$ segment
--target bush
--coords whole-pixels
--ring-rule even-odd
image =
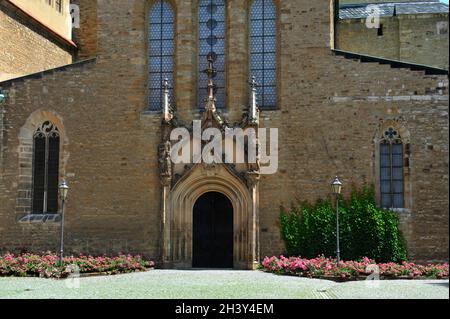
[[[153,261],[144,261],[141,256],[122,255],[114,257],[101,256],[97,257],[80,255],[76,257],[72,256],[63,258],[63,265],[59,266],[59,257],[51,253],[47,253],[42,255],[26,254],[14,255],[12,254],[0,255],[0,276],[36,277],[51,278],[65,278],[75,271],[79,271],[80,274],[85,273],[100,273],[109,275],[123,273],[127,273],[146,270],[155,266]]]
[[[374,189],[365,187],[362,191],[354,190],[349,200],[339,199],[340,230],[340,245],[342,258],[348,260],[358,260],[367,256],[380,262],[399,262],[407,260],[407,254],[405,242],[399,230],[399,222],[397,214],[393,211],[377,208],[375,200]],[[336,249],[336,211],[334,205],[329,200],[319,200],[314,206],[307,203],[301,203],[288,212],[283,209],[280,216],[281,224],[281,232],[288,255],[293,256],[301,256],[307,258],[313,258],[319,255],[334,256]]]
[[[438,264],[434,265],[430,264],[425,266],[404,262],[400,264],[396,263],[382,263],[376,264],[376,262],[368,258],[364,258],[359,261],[351,261],[341,262],[338,268],[336,259],[329,259],[322,256],[309,260],[296,257],[287,258],[282,256],[280,258],[274,257],[266,257],[260,267],[264,271],[284,275],[293,275],[311,278],[331,278],[351,280],[365,278],[373,274],[377,274],[382,279],[445,279],[449,277],[449,264]]]

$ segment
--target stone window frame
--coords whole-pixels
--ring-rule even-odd
[[[167,3],[171,6],[173,13],[173,33],[174,31],[173,44],[174,48],[173,53],[173,83],[168,83],[172,87],[170,99],[173,106],[175,105],[177,93],[177,54],[178,56],[177,38],[176,38],[178,30],[178,9],[175,0],[147,0],[144,7],[145,13],[145,24],[144,28],[145,32],[145,44],[146,68],[146,83],[145,106],[142,115],[158,115],[162,113],[162,108],[155,110],[150,109],[149,100],[149,91],[150,75],[148,70],[149,64],[149,29],[148,27],[150,23],[150,11],[155,4],[161,1]],[[161,90],[163,84],[161,82]]]
[[[45,110],[38,110],[31,114],[20,129],[18,138],[19,144],[17,151],[18,155],[18,171],[17,194],[15,210],[16,216],[16,220],[20,223],[58,223],[61,217],[59,212],[56,214],[33,214],[32,210],[33,176],[33,145],[35,132],[44,122],[49,121],[58,127],[60,137],[59,152],[59,181],[64,178],[69,156],[68,149],[68,140],[62,118],[56,112]]]
[[[274,6],[276,10],[276,24],[275,22],[276,32],[275,38],[276,44],[276,66],[275,64],[276,72],[276,105],[273,107],[265,107],[259,109],[262,111],[275,111],[280,110],[280,106],[281,88],[280,84],[281,74],[280,70],[281,60],[281,40],[280,38],[281,32],[279,32],[281,29],[281,5],[280,0],[272,0]],[[249,78],[253,76],[251,73],[251,16],[251,12],[253,4],[255,0],[248,0],[247,4],[247,15],[248,33],[247,46],[248,58],[248,62]],[[257,83],[260,80],[256,79]]]
[[[385,120],[380,124],[373,141],[374,143],[374,171],[375,189],[376,201],[381,208],[381,186],[380,175],[381,171],[380,166],[380,145],[385,139],[384,135],[386,131],[392,128],[398,132],[403,146],[403,167],[404,207],[402,208],[393,208],[392,210],[401,213],[410,213],[413,206],[412,189],[411,166],[412,157],[411,154],[410,132],[406,128],[399,119]]]

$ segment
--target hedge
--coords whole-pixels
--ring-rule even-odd
[[[339,198],[340,228],[340,247],[342,260],[358,260],[365,257],[373,259],[379,262],[401,262],[407,260],[407,253],[405,241],[399,229],[399,220],[396,212],[377,207],[373,188],[365,187],[359,191],[354,189],[349,199]],[[322,199],[312,205],[306,202],[300,203],[289,210],[282,209],[280,217],[281,221],[281,234],[285,244],[286,251],[289,256],[300,256],[310,259],[320,255],[335,256],[336,246],[336,213],[335,204],[331,201]]]

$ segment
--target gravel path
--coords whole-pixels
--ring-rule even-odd
[[[268,298],[281,299],[351,298],[361,298],[368,299],[387,298],[391,299],[404,298],[418,298],[449,299],[449,280],[431,281],[395,281],[335,283],[330,281],[281,276],[261,272],[212,270],[198,271],[156,270],[143,273],[139,273],[106,277],[87,277],[74,280],[53,280],[34,278],[0,278],[0,298],[23,298],[42,299],[55,298],[60,299],[69,298],[73,299],[86,298],[156,299],[160,298],[175,299],[264,299]]]

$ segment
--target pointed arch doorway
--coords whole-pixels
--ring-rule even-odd
[[[233,206],[228,197],[221,193],[217,192],[208,192],[199,197],[196,202],[193,209],[193,255],[192,266],[195,268],[233,268]]]
[[[232,269],[256,269],[259,262],[258,191],[256,184],[249,189],[248,184],[226,165],[195,165],[177,181],[172,188],[169,183],[162,189],[162,220],[162,235],[162,245],[161,249],[164,268],[191,269],[194,263],[194,206],[203,195],[212,192],[223,194],[231,205],[232,209],[226,209],[229,213],[228,220],[233,226],[232,239],[232,250],[233,262]]]

